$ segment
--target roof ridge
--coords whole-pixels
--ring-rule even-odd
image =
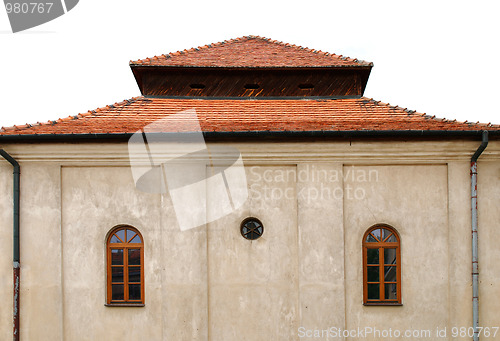
[[[403,108],[398,105],[391,105],[390,103],[386,103],[381,101],[374,100],[373,98],[361,97],[364,99],[370,100],[372,102],[377,105],[389,107],[396,110],[400,110],[401,112],[405,112],[410,115],[419,115],[425,117],[426,115],[425,113],[421,113],[416,110],[409,109],[407,108]]]
[[[242,39],[246,38],[255,37],[257,36],[244,36],[221,41],[213,43],[202,45],[188,49],[180,50],[172,52],[158,56],[148,57],[143,59],[139,59],[134,61],[130,60],[129,64],[133,65],[139,62],[151,61],[153,59],[158,59],[161,57],[168,59],[175,55],[179,55],[191,52],[195,52],[203,49],[212,48],[217,46],[221,46],[228,43],[244,40]]]
[[[451,123],[464,124],[474,125],[488,127],[496,127],[500,128],[500,124],[492,124],[491,122],[487,123],[482,123],[478,121],[476,122],[468,122],[467,120],[463,121],[457,121],[457,119],[449,120],[451,119],[437,117],[434,115],[431,116],[426,113],[422,113],[415,110],[409,110],[406,108],[402,108],[397,105],[392,105],[389,103],[385,103],[381,101],[377,101],[372,98],[360,97],[370,101],[377,105],[387,106],[396,110],[401,110],[406,112],[410,115],[417,115],[423,117],[421,118],[430,119],[436,121]]]
[[[171,58],[174,56],[182,55],[206,49],[219,47],[226,44],[255,39],[265,42],[285,47],[289,47],[330,57],[340,59],[344,61],[352,62],[361,65],[366,64],[373,67],[373,63],[367,61],[327,52],[289,43],[257,35],[247,35],[239,37],[208,44],[202,45],[188,49],[180,50],[158,56],[148,57],[143,59],[139,59],[134,61],[130,60],[128,65],[142,64],[140,63],[150,62],[153,60],[165,59],[166,60]]]
[[[88,110],[87,112],[56,119],[57,120],[50,120],[46,122],[37,122],[31,124],[27,123],[23,125],[16,125],[5,127],[0,127],[0,132],[11,131],[20,131],[36,126],[40,126],[55,125],[59,123],[85,118],[91,116],[98,116],[100,112],[104,112],[106,110],[113,109],[116,107],[123,107],[131,104],[141,99],[144,99],[144,96],[137,96],[130,99],[124,99],[123,101],[97,108],[92,110]]]

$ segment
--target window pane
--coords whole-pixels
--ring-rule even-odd
[[[394,234],[393,234],[388,238],[386,238],[388,239],[384,241],[386,242],[397,242],[397,240]]]
[[[379,249],[369,249],[371,248],[367,249],[367,264],[379,264]]]
[[[396,277],[397,279],[396,273],[397,275],[397,270],[396,266],[385,266],[384,275],[384,281],[387,282],[396,282]]]
[[[141,282],[140,277],[140,267],[136,266],[132,267],[129,267],[129,282]]]
[[[123,249],[112,249],[111,251],[112,265],[123,265]]]
[[[123,281],[123,267],[119,266],[121,267],[112,267],[112,282],[115,283],[122,283]]]
[[[125,235],[125,230],[120,230],[115,233],[115,235],[121,240],[118,242],[122,242],[122,243],[126,242]]]
[[[379,284],[367,284],[368,286],[368,299],[380,299]]]
[[[141,239],[137,233],[133,238],[133,239],[130,240],[129,243],[141,243]]]
[[[384,251],[384,264],[396,264],[396,248],[385,248]]]
[[[367,271],[367,276],[368,282],[378,282],[380,281],[379,272],[379,267],[377,266],[368,266]]]
[[[131,265],[140,265],[140,249],[129,249],[128,252],[128,264]]]
[[[380,229],[376,229],[372,231],[371,234],[378,240],[380,240],[381,232],[381,230]]]
[[[141,285],[139,284],[130,284],[129,287],[129,300],[140,300],[141,298]]]
[[[385,299],[397,299],[397,284],[385,284]]]
[[[123,300],[124,298],[124,286],[121,284],[118,285],[114,284],[112,286],[112,300]]]
[[[391,231],[384,228],[381,229],[382,234],[381,241],[384,241],[388,236],[392,234],[392,232]]]
[[[377,242],[377,240],[370,234],[369,234],[366,239],[366,242]]]

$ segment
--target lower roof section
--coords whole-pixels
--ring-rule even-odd
[[[0,141],[107,139],[124,140],[139,131],[154,133],[190,133],[202,132],[207,139],[259,139],[264,138],[293,139],[364,137],[374,137],[393,138],[399,137],[430,138],[474,138],[487,129],[492,137],[500,134],[500,126],[488,124],[452,121],[445,119],[440,119],[363,97],[355,98],[261,99],[257,100],[227,99],[197,99],[156,97],[150,98],[141,96],[82,114],[44,123],[30,124],[0,129]]]

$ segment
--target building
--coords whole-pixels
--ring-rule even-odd
[[[496,328],[500,317],[499,210],[496,203],[500,197],[500,126],[440,119],[363,97],[372,63],[253,36],[249,36],[129,63],[142,95],[89,112],[50,122],[4,128],[0,132],[0,149],[21,167],[20,198],[20,250],[12,246],[15,237],[11,227],[15,211],[12,166],[5,162],[0,163],[0,197],[1,301],[12,302],[12,262],[10,256],[14,250],[15,273],[21,263],[19,319],[21,340],[253,340],[344,339],[334,335],[351,333],[347,340],[388,339],[387,331],[411,332],[432,339],[470,340],[458,327],[470,334],[473,323],[473,302],[471,202],[471,156],[478,155],[479,287],[479,319],[481,327]],[[153,168],[147,166],[157,156],[150,146],[145,154],[134,160],[129,143],[135,137],[159,136],[193,137],[196,146],[201,135],[209,150],[234,147],[246,173],[244,190],[231,192],[232,172],[223,179],[231,201],[243,194],[245,199],[215,218],[207,216],[227,206],[227,198],[206,184],[205,201],[190,200],[184,229],[171,183],[155,182],[149,190],[140,189],[139,180]],[[214,153],[201,174],[190,170],[176,174],[204,179],[230,168],[234,161],[226,152]],[[0,334],[6,339],[12,336],[13,306],[5,303],[0,309]],[[184,155],[172,146],[172,155],[161,155],[162,161]],[[207,222],[196,227],[188,225],[200,217]],[[133,167],[145,168],[136,178]]]

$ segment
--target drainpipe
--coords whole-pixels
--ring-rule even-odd
[[[19,337],[20,311],[19,307],[20,297],[20,246],[19,242],[20,200],[20,165],[15,159],[2,149],[0,149],[0,155],[10,163],[14,167],[13,176],[14,185],[13,188],[13,341],[19,341]]]
[[[474,154],[471,159],[471,193],[472,239],[472,277],[473,299],[473,328],[474,332],[473,339],[475,341],[479,340],[478,330],[479,324],[479,292],[478,294],[479,284],[478,247],[478,218],[477,195],[477,160],[488,145],[488,131],[483,131],[482,138],[482,142]]]

